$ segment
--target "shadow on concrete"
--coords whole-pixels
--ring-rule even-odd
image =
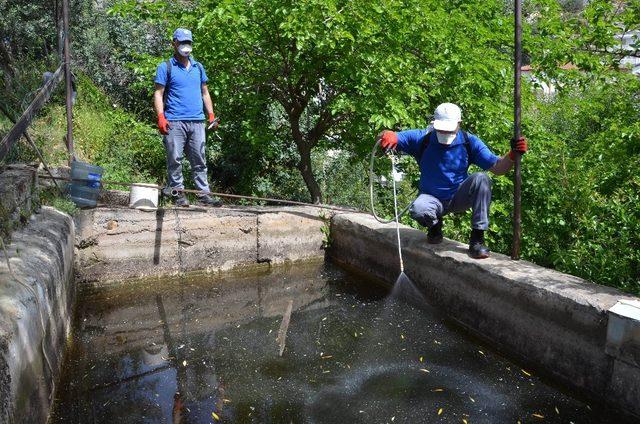
[[[153,264],[157,265],[159,264],[162,233],[164,217],[165,213],[165,209],[156,209],[156,228],[154,246],[154,251]]]

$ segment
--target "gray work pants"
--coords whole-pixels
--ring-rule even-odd
[[[487,230],[489,226],[489,221],[488,217],[489,213],[491,198],[491,181],[487,174],[479,172],[471,175],[463,181],[452,199],[448,200],[440,200],[433,196],[426,194],[420,194],[412,204],[409,210],[410,216],[421,225],[429,228],[438,223],[443,216],[449,213],[457,213],[472,209],[472,229]]]
[[[201,121],[171,121],[170,126],[169,133],[162,138],[166,149],[167,159],[168,187],[184,189],[184,183],[182,171],[182,167],[183,153],[186,151],[187,158],[191,166],[194,182],[197,189],[202,191],[209,192],[209,186],[207,176],[207,170],[205,154],[205,124]]]

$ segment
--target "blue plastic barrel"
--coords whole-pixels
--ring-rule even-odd
[[[70,197],[75,204],[80,207],[95,207],[100,190],[100,183],[103,172],[104,171],[102,167],[79,161],[73,161],[71,167],[71,177],[72,181],[69,186]]]

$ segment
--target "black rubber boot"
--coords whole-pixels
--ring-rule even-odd
[[[442,220],[440,219],[437,224],[434,225],[428,229],[427,238],[428,243],[433,244],[438,244],[442,242],[443,240],[442,226],[443,226]]]
[[[173,197],[174,205],[178,207],[190,207],[189,202],[187,198],[184,193],[179,193],[178,195],[174,196]]]
[[[469,248],[469,256],[475,259],[481,259],[488,258],[490,252],[488,248],[484,244],[484,230],[472,229],[470,237]]]
[[[200,204],[206,206],[216,207],[220,207],[223,205],[222,201],[218,198],[207,195],[197,196],[198,202]]]

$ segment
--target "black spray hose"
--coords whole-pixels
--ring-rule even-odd
[[[399,214],[393,218],[389,220],[384,219],[379,217],[376,213],[374,203],[374,192],[373,188],[376,178],[373,169],[377,151],[380,144],[380,139],[375,144],[371,153],[369,171],[369,183],[370,205],[371,212],[373,216],[378,222],[385,223],[390,223],[400,219],[409,209],[413,203],[413,201],[408,204]],[[395,154],[392,150],[390,154]],[[393,174],[391,178],[396,178]]]

